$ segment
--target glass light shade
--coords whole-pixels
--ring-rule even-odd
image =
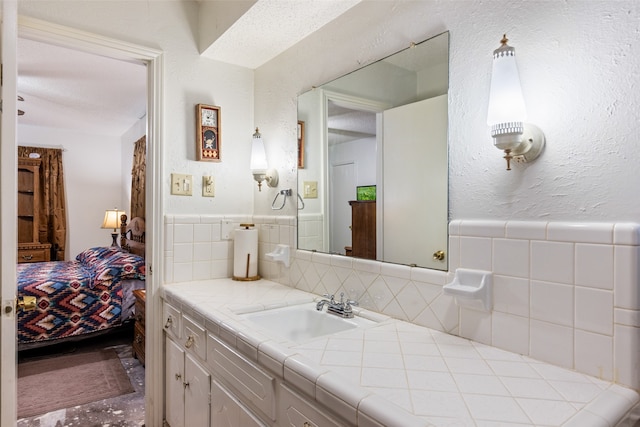
[[[113,210],[106,210],[103,222],[101,228],[106,229],[113,229],[115,233],[118,228],[120,228],[121,224],[121,216],[126,213],[124,211],[115,209]]]
[[[268,167],[266,156],[265,147],[260,134],[256,128],[256,132],[253,136],[251,156],[250,167],[252,173],[257,174],[265,174]]]
[[[524,122],[526,118],[526,111],[515,56],[515,49],[506,44],[506,39],[503,39],[503,45],[494,51],[494,56],[492,72],[487,123],[490,127],[500,124],[519,122]]]

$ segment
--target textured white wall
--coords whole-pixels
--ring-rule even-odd
[[[251,213],[253,208],[252,190],[254,186],[249,169],[250,144],[253,131],[253,72],[247,69],[218,62],[200,57],[197,49],[199,2],[191,1],[37,1],[19,2],[19,14],[162,50],[164,54],[163,109],[164,118],[163,127],[165,170],[163,195],[165,213],[185,213],[202,212],[222,214],[231,213]],[[222,106],[221,139],[222,163],[195,162],[195,106],[200,103]],[[192,174],[194,179],[193,197],[169,195],[171,172]],[[216,181],[216,198],[201,198],[202,175],[212,175]]]
[[[446,30],[450,31],[449,139],[450,143],[450,218],[468,218],[621,221],[636,220],[640,214],[640,197],[635,196],[640,179],[637,169],[640,147],[637,143],[637,118],[640,113],[638,82],[640,78],[640,3],[633,1],[451,1],[401,1],[363,2],[345,15],[256,71],[255,88],[255,116],[264,134],[280,142],[279,147],[268,147],[269,154],[280,159],[279,167],[283,184],[295,188],[295,146],[296,95],[404,47],[412,40],[420,40]],[[515,47],[530,120],[544,130],[548,145],[537,162],[507,172],[501,152],[493,147],[486,120],[492,53],[505,31]],[[255,213],[268,212],[256,203]]]
[[[538,219],[551,220],[636,220],[640,212],[640,198],[629,194],[640,184],[636,166],[640,148],[635,142],[639,100],[640,4],[634,1],[489,1],[390,1],[362,3],[255,72],[255,91],[252,71],[200,58],[197,49],[198,8],[196,2],[65,2],[21,1],[19,13],[164,50],[165,54],[165,211],[169,213],[203,212],[272,214],[270,207],[275,189],[257,192],[248,172],[250,136],[255,125],[260,126],[271,163],[280,170],[280,188],[296,188],[296,97],[300,93],[422,39],[449,29],[451,33],[450,84],[450,218]],[[493,147],[485,121],[492,51],[505,31],[516,48],[530,119],[547,133],[547,149],[536,163],[506,173],[501,153]],[[195,161],[194,105],[200,102],[222,105],[223,162],[216,164]],[[196,193],[200,191],[200,175],[211,174],[216,178],[216,198],[169,196],[170,172],[193,173]],[[295,215],[293,202],[277,214]]]

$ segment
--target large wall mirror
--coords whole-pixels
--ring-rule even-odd
[[[445,32],[300,95],[298,99],[298,140],[299,151],[298,190],[302,200],[298,207],[298,248],[442,270],[447,270],[448,216],[448,121],[449,32]]]

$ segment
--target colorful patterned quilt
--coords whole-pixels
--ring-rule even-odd
[[[123,251],[116,247],[90,248],[78,255],[74,261],[66,261],[18,264],[17,270],[18,284],[18,297],[27,296],[35,296],[37,300],[36,309],[32,311],[18,311],[18,343],[30,343],[47,341],[86,334],[120,325],[124,320],[121,315],[123,294],[122,281],[132,279],[145,280],[145,266],[143,258]]]

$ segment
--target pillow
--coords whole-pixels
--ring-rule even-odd
[[[98,284],[110,285],[116,279],[121,280],[136,279],[145,280],[145,260],[140,256],[122,251],[119,247],[113,247],[106,247],[92,248],[84,251],[76,257],[91,273],[92,279],[92,287]]]
[[[109,247],[96,247],[88,249],[80,253],[76,256],[76,260],[84,264],[92,264],[106,256],[110,256],[112,252],[120,251],[120,247],[111,246]]]

